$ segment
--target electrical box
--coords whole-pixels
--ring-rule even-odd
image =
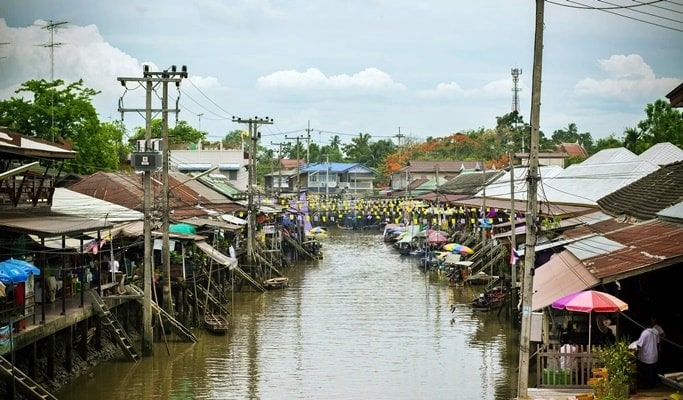
[[[134,152],[131,159],[132,165],[136,171],[156,171],[162,168],[162,156],[160,152]]]

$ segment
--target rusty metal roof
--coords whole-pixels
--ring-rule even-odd
[[[207,188],[200,183],[196,182],[189,176],[178,174],[173,174],[169,178],[169,184],[171,195],[169,199],[169,206],[172,211],[172,219],[181,220],[193,217],[202,217],[215,212],[233,212],[244,207],[229,200],[220,200],[224,195],[216,196],[205,191]],[[69,189],[139,211],[143,209],[144,194],[142,182],[143,178],[142,174],[118,172],[113,173],[97,172],[70,186]],[[162,187],[161,177],[155,177],[152,181],[153,203],[152,208],[156,209],[160,207]],[[181,180],[183,175],[187,179]]]
[[[59,143],[49,142],[35,137],[31,137],[14,132],[5,127],[0,127],[0,153],[5,154],[4,158],[8,158],[7,154],[20,158],[67,159],[71,159],[75,158],[77,153],[73,151],[69,142]]]
[[[604,238],[622,245],[619,249],[581,260],[593,275],[604,283],[637,275],[678,263],[683,262],[683,225],[655,220],[633,225],[604,234]]]

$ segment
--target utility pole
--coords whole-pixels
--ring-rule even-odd
[[[45,47],[50,48],[50,82],[52,83],[54,80],[54,48],[63,45],[63,43],[54,43],[54,32],[57,27],[69,23],[65,21],[57,22],[53,22],[51,19],[43,28],[49,30],[49,42],[41,46]],[[55,142],[55,132],[54,109],[54,88],[52,88],[51,93],[51,121],[52,141]]]
[[[143,65],[143,78],[125,77],[116,78],[125,87],[127,82],[136,82],[140,85],[145,87],[146,95],[146,101],[145,108],[123,108],[120,101],[119,112],[123,113],[127,112],[144,113],[146,125],[144,143],[133,156],[133,166],[138,170],[144,172],[143,179],[144,198],[143,202],[144,224],[143,288],[144,292],[143,306],[142,351],[143,355],[148,356],[152,355],[153,344],[152,321],[152,285],[153,273],[152,269],[151,210],[151,172],[158,170],[160,165],[164,170],[164,194],[162,198],[164,209],[164,227],[163,231],[165,248],[164,261],[169,260],[168,247],[168,162],[168,144],[167,115],[168,111],[178,112],[178,108],[171,110],[167,109],[167,83],[172,82],[179,85],[182,78],[187,78],[187,70],[184,65],[181,72],[177,72],[174,65],[171,71],[155,72],[150,71],[148,65]],[[163,113],[164,129],[163,157],[160,157],[151,144],[152,118],[152,113]],[[160,109],[152,109],[152,94],[154,87],[161,83],[163,87],[162,105]],[[168,270],[164,272],[165,279],[164,296],[166,296],[166,286],[168,286],[168,295],[166,303],[170,306],[172,302],[170,298],[170,264],[168,264]]]
[[[306,137],[302,136],[290,137],[286,135],[285,134],[285,139],[288,140],[296,140],[296,146],[297,168],[297,173],[296,190],[297,194],[301,189],[300,174],[300,162],[299,158],[300,156],[299,152],[300,146],[300,141]]]
[[[197,113],[198,121],[198,131],[202,132],[201,131],[201,119],[204,114],[203,113],[199,113],[198,115]]]
[[[285,142],[279,142],[277,143],[271,142],[271,145],[277,145],[278,147],[278,189],[277,193],[279,199],[280,193],[281,195],[282,179],[281,173],[282,169],[281,167],[282,153],[282,146],[286,144]]]
[[[310,161],[310,143],[311,135],[310,120],[308,120],[307,129],[306,128],[307,136],[306,134],[307,145],[306,164],[308,165]]]
[[[256,208],[254,198],[254,189],[256,185],[256,154],[257,142],[260,137],[260,132],[257,131],[260,125],[273,123],[273,119],[267,117],[263,118],[256,117],[247,119],[232,116],[232,122],[248,124],[249,129],[250,147],[249,154],[248,177],[248,228],[247,257],[251,265],[255,260],[255,256],[254,252],[255,246]]]
[[[486,232],[487,213],[486,208],[486,174],[485,163],[486,162],[482,161],[482,187],[483,191],[482,214],[482,241],[485,246],[487,241]]]
[[[402,155],[401,140],[406,135],[401,134],[401,129],[399,125],[398,130],[398,134],[394,136],[396,137],[398,141],[398,145],[399,155],[400,157]],[[406,181],[406,188],[405,186],[406,192],[408,189],[408,184],[409,186],[408,177],[408,166],[406,162],[406,173],[405,177]]]
[[[534,58],[532,78],[531,127],[531,134],[527,186],[526,242],[524,268],[522,288],[522,305],[518,386],[518,399],[528,399],[528,384],[530,345],[531,317],[532,308],[531,303],[533,291],[533,276],[536,258],[535,253],[535,247],[537,239],[536,225],[538,172],[538,150],[539,142],[542,68],[543,42],[544,8],[544,0],[536,0],[535,38],[534,45]]]
[[[516,250],[516,223],[515,192],[514,150],[514,135],[517,131],[517,118],[519,114],[519,92],[522,89],[518,87],[519,77],[522,73],[521,68],[512,68],[511,72],[513,80],[513,107],[512,111],[516,113],[516,118],[513,124],[514,129],[509,142],[510,189],[511,213],[510,221],[512,225],[511,229],[511,261],[511,274],[512,278],[511,281],[512,285],[511,294],[511,308],[513,319],[513,325],[518,327],[518,314],[516,309],[518,302],[517,279],[517,263],[512,255],[512,252]]]

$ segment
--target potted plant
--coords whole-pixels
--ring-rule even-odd
[[[628,399],[629,395],[629,390],[634,381],[636,366],[635,355],[634,351],[628,348],[630,342],[622,338],[597,350],[596,357],[598,364],[607,369],[607,378],[598,380],[594,387],[596,400],[611,400]]]

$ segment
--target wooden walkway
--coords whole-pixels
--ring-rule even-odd
[[[543,388],[528,388],[528,400],[575,400],[580,394],[593,393],[593,390],[589,388],[585,389],[565,389]],[[670,396],[676,393],[676,390],[663,385],[659,385],[652,389],[640,390],[636,393],[629,396],[629,400],[671,400],[675,398]]]

